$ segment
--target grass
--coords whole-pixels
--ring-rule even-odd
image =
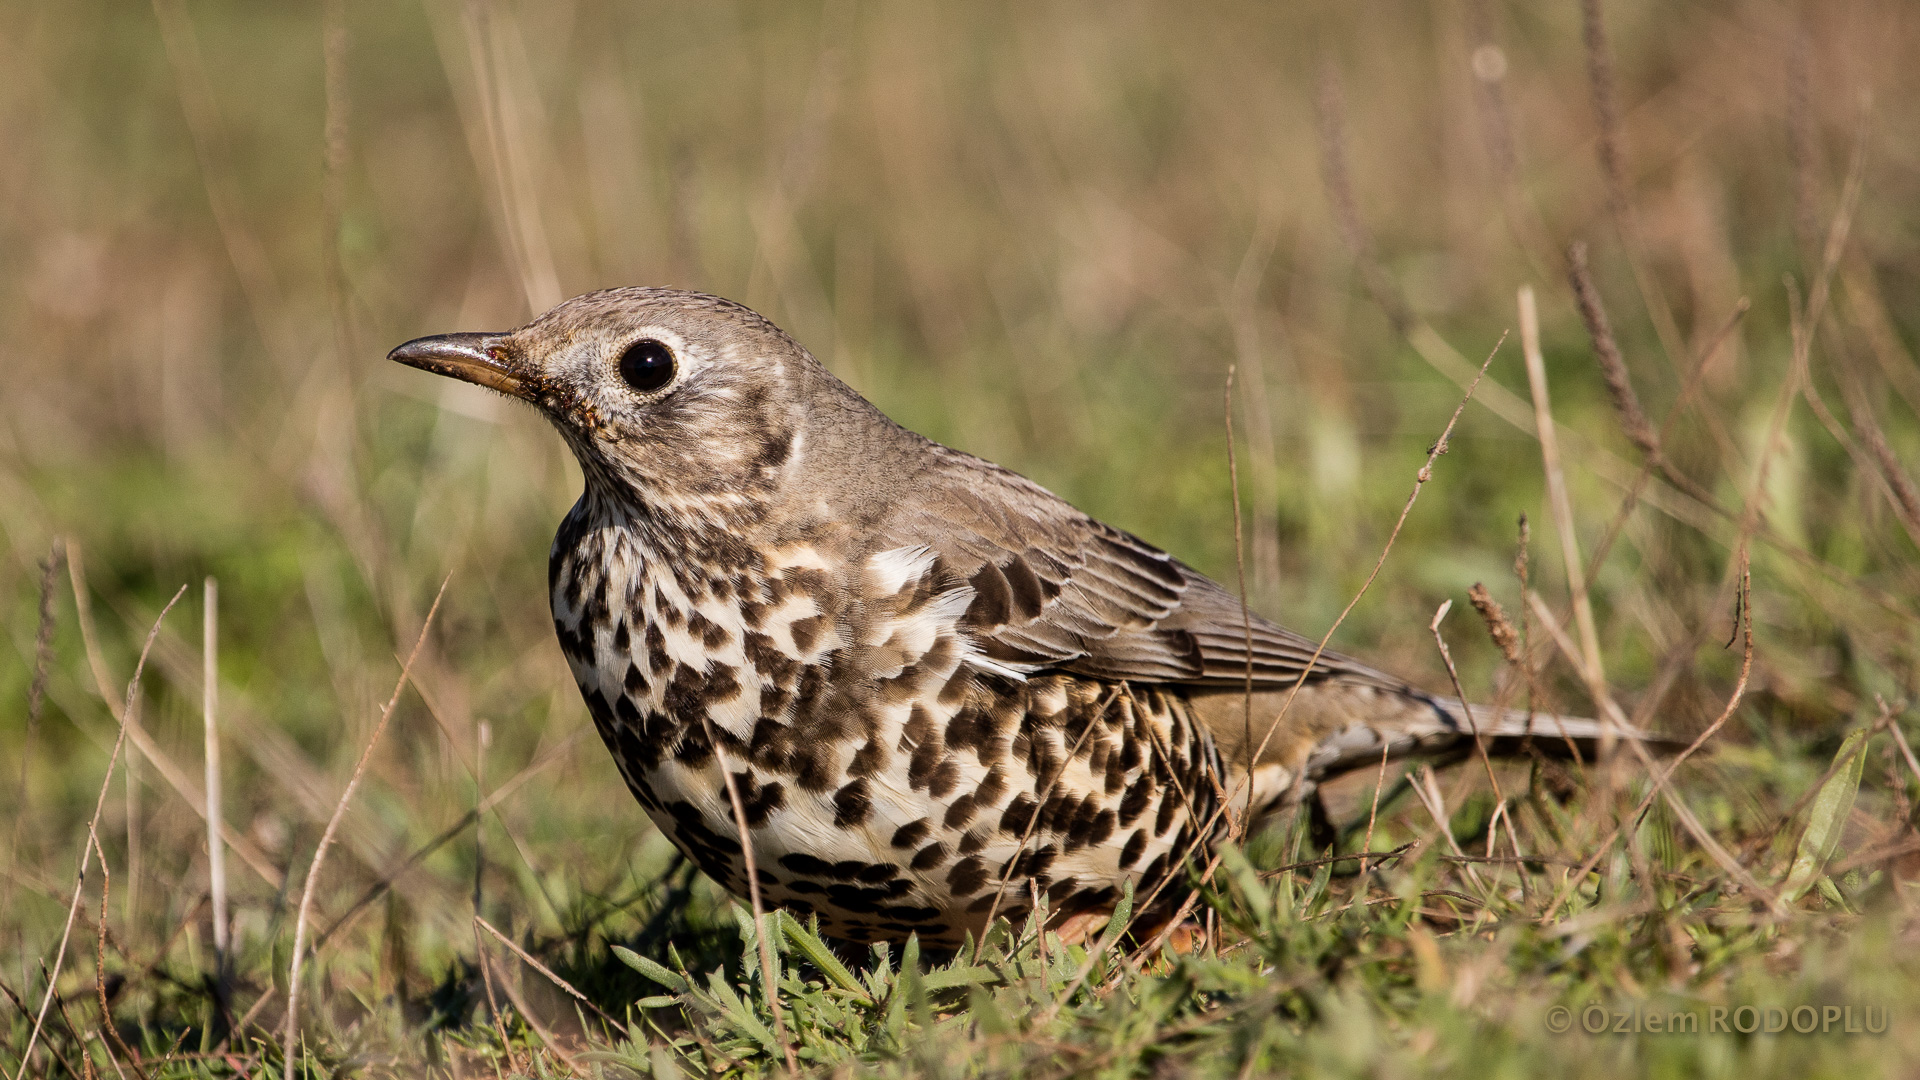
[[[295,926],[313,866],[295,1076],[780,1075],[788,1070],[891,1075],[1900,1075],[1916,1057],[1914,700],[1920,696],[1920,283],[1914,19],[1898,5],[1399,3],[1336,11],[1231,2],[1107,7],[577,3],[269,6],[159,0],[150,8],[85,1],[0,7],[11,77],[0,82],[0,350],[0,611],[15,657],[0,665],[0,827],[0,1065],[8,1076],[279,1076]],[[1661,788],[1632,754],[1578,771],[1518,765],[1459,765],[1353,776],[1327,792],[1341,847],[1396,856],[1330,861],[1285,820],[1224,854],[1196,909],[1207,935],[1185,951],[1070,946],[1003,925],[972,955],[834,954],[797,923],[766,927],[779,972],[775,1028],[753,918],[675,857],[625,793],[560,663],[542,601],[548,538],[579,485],[561,442],[525,409],[382,362],[384,349],[418,333],[511,326],[562,295],[625,282],[698,286],[765,311],[903,424],[1009,465],[1230,583],[1238,578],[1222,389],[1231,363],[1247,589],[1253,608],[1317,636],[1359,591],[1472,364],[1512,329],[1374,583],[1333,642],[1440,691],[1452,685],[1429,621],[1481,581],[1525,637],[1510,659],[1459,602],[1439,632],[1468,695],[1590,714],[1612,706],[1685,740],[1721,725]],[[231,948],[215,955],[204,821],[200,581],[219,581],[218,688]],[[1566,498],[1550,497],[1532,389],[1547,390]],[[1540,379],[1522,361],[1516,289],[1539,298]],[[138,731],[117,727],[143,642],[178,588],[137,683]],[[1585,311],[1565,270],[1572,241],[1589,245]],[[1568,566],[1592,600],[1591,637],[1576,614]],[[1532,529],[1518,577],[1515,520]]]

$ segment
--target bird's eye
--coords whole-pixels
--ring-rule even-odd
[[[662,342],[650,338],[640,340],[627,348],[620,358],[619,369],[622,379],[634,391],[642,394],[657,392],[669,384],[675,376],[676,362],[672,350]]]

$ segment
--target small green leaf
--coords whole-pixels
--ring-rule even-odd
[[[773,915],[785,937],[837,986],[859,995],[862,1000],[871,1000],[865,990],[851,973],[833,954],[828,946],[816,935],[800,924],[796,918],[784,911],[776,911]]]
[[[655,961],[640,955],[629,949],[616,945],[611,948],[618,959],[648,978],[677,992],[685,992],[687,988],[686,980]]]
[[[1849,735],[1835,757],[1836,768],[1813,800],[1807,825],[1801,837],[1795,858],[1783,888],[1782,900],[1791,903],[1800,898],[1814,883],[1817,875],[1834,853],[1855,800],[1865,765],[1864,744],[1870,729],[1862,728]]]
[[[953,967],[937,970],[926,974],[922,981],[925,989],[931,992],[962,986],[991,981],[996,977],[995,973],[990,967],[959,965]]]

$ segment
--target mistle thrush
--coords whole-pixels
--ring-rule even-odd
[[[1243,609],[1235,595],[1152,545],[1092,518],[1022,476],[899,427],[761,315],[713,295],[631,287],[572,298],[516,331],[422,337],[393,351],[393,360],[488,387],[534,405],[561,432],[581,464],[586,489],[558,528],[549,563],[550,604],[560,646],[622,777],[656,825],[712,879],[745,896],[747,867],[723,770],[733,773],[766,901],[819,919],[824,933],[853,942],[907,937],[952,947],[998,912],[1018,920],[1041,895],[1060,920],[1111,910],[1128,878],[1142,897],[1219,837],[1231,808],[1268,811],[1328,776],[1393,755],[1470,747],[1464,708],[1341,655],[1322,654],[1269,739],[1267,732],[1317,644]],[[1510,739],[1526,730],[1526,715],[1476,710],[1481,733]],[[1546,745],[1598,735],[1591,721],[1535,721]],[[1244,703],[1251,651],[1251,724]]]

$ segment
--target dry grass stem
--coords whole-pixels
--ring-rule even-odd
[[[773,1022],[775,1037],[784,1049],[788,1074],[798,1076],[798,1061],[782,1015],[780,991],[762,896],[756,857],[746,813],[734,774],[727,764],[721,744],[715,736],[710,719],[702,712],[701,723],[709,744],[712,748],[731,806],[742,851],[744,869],[755,926],[755,937],[761,969],[763,992]],[[750,761],[743,764],[743,775],[753,776]]]
[[[1244,746],[1252,746],[1253,649],[1245,564],[1245,555],[1237,462],[1232,421],[1233,405],[1233,389],[1236,366],[1229,363],[1225,384],[1223,410],[1224,417],[1232,510],[1235,556],[1240,612],[1243,625],[1243,646],[1245,653],[1243,710]],[[1252,788],[1249,784],[1246,809],[1240,821],[1234,823],[1229,835],[1237,838],[1253,817]],[[1254,759],[1249,758],[1246,764],[1250,774],[1254,766]]]
[[[1581,644],[1582,671],[1597,702],[1604,692],[1604,675],[1597,630],[1574,526],[1574,516],[1565,478],[1557,435],[1550,405],[1544,361],[1541,350],[1537,307],[1532,287],[1523,285],[1517,293],[1523,350],[1533,401],[1551,511],[1559,538]],[[1609,759],[1614,748],[1615,733],[1604,726],[1599,755],[1601,762]],[[1610,718],[1602,717],[1603,726],[1610,723]]]
[[[105,1036],[103,1043],[110,1039],[107,1056],[114,1065],[117,1073],[121,1071],[118,1061],[111,1049],[117,1047],[133,1066],[137,1075],[145,1080],[146,1075],[138,1055],[123,1039],[113,1018],[107,992],[105,974],[109,899],[111,888],[111,877],[106,853],[100,848],[97,836],[89,836],[95,852],[99,857],[101,873],[101,891],[100,912],[97,924],[95,986],[97,1002],[101,1017],[101,1029]]]
[[[566,980],[561,977],[496,928],[483,917],[476,915],[475,920],[478,925],[511,951],[519,958],[540,973],[557,987],[581,1003],[614,1029],[627,1034],[627,1027],[601,1009]]]
[[[1640,403],[1616,341],[1597,288],[1592,281],[1588,265],[1586,243],[1577,241],[1568,248],[1568,271],[1577,306],[1593,344],[1595,355],[1625,433],[1647,458],[1657,462],[1661,459],[1660,443]]]
[[[1429,627],[1466,718],[1473,737],[1476,752],[1483,765],[1497,804],[1496,819],[1499,811],[1505,808],[1506,800],[1491,764],[1484,740],[1461,682],[1450,651],[1440,631],[1440,625],[1452,607],[1452,600],[1448,599],[1438,607]]]
[[[26,795],[32,746],[38,726],[52,664],[55,617],[53,606],[53,592],[57,570],[63,557],[63,541],[55,536],[42,567],[34,655],[34,668],[28,692],[26,718],[26,744],[21,754],[20,801],[23,807],[29,804]]]
[[[216,580],[210,576],[204,581],[203,604],[203,650],[204,664],[202,697],[205,756],[206,817],[209,860],[209,892],[212,908],[213,936],[217,959],[223,972],[228,958],[229,943],[225,850],[221,839],[222,811],[222,775],[217,717],[218,713],[218,589]]]

